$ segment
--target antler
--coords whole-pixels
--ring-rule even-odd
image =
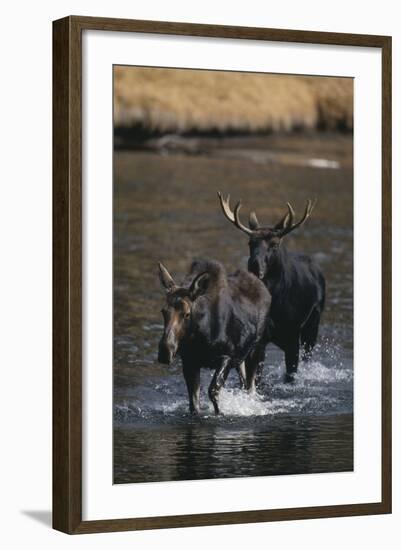
[[[279,222],[282,226],[281,237],[291,232],[298,227],[304,224],[305,222],[310,216],[316,204],[317,200],[314,201],[308,200],[306,204],[305,210],[303,215],[301,219],[296,223],[294,223],[295,213],[290,203],[287,202],[288,212],[281,222]]]
[[[219,191],[218,195],[223,213],[224,213],[225,217],[239,229],[250,236],[255,232],[242,224],[239,218],[239,211],[241,207],[241,201],[238,202],[235,207],[233,213],[230,206],[230,195],[227,195],[226,200]]]

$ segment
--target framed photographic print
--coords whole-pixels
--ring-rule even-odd
[[[69,534],[391,513],[391,37],[81,17],[73,16],[53,22],[54,337],[53,404],[53,528]]]

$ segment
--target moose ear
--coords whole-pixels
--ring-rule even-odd
[[[189,290],[190,294],[192,300],[194,300],[206,292],[209,285],[210,276],[208,272],[204,272],[196,276],[191,285]]]
[[[259,228],[259,223],[256,215],[255,212],[251,212],[249,218],[249,226],[251,230],[255,230]]]
[[[274,229],[278,230],[282,230],[286,228],[289,221],[289,214],[287,213],[274,227]]]
[[[275,230],[284,230],[288,228],[292,223],[294,215],[294,211],[289,203],[287,203],[288,212],[283,216],[283,217],[274,227]]]
[[[176,288],[176,285],[173,279],[166,268],[162,263],[158,263],[159,269],[159,277],[161,284],[166,291],[170,292]]]

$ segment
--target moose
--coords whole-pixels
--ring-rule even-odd
[[[230,206],[230,195],[224,198],[219,191],[218,195],[223,213],[230,222],[249,237],[249,250],[248,269],[265,284],[272,297],[270,312],[272,325],[266,344],[270,341],[284,351],[286,368],[285,381],[290,382],[294,381],[299,361],[300,347],[303,347],[303,360],[309,360],[317,339],[320,320],[325,301],[325,279],[319,268],[308,255],[287,251],[283,241],[286,236],[303,225],[310,216],[315,205],[311,200],[307,201],[303,217],[295,223],[295,213],[291,204],[287,202],[287,212],[275,226],[261,226],[254,211],[250,213],[249,228],[242,223],[239,217],[241,201],[237,203],[233,212]],[[263,366],[263,358],[258,362]],[[259,347],[260,353],[265,354]],[[261,371],[257,373],[259,379]]]
[[[184,377],[188,389],[190,414],[198,414],[200,409],[200,368],[215,369],[208,391],[215,413],[219,414],[219,393],[224,384],[231,369],[236,368],[243,386],[252,390],[255,386],[255,378],[259,368],[260,346],[264,349],[269,325],[268,318],[271,300],[270,293],[262,282],[250,272],[240,270],[228,276],[223,266],[218,261],[199,259],[193,261],[189,273],[181,286],[176,284],[165,266],[159,262],[159,279],[166,293],[166,306],[162,310],[164,321],[164,331],[159,344],[158,361],[164,364],[170,364],[177,354],[181,357]],[[246,359],[245,370],[242,364]]]

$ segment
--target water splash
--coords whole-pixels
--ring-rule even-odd
[[[226,386],[220,393],[220,408],[225,418],[272,417],[282,415],[311,415],[344,413],[352,411],[353,372],[351,363],[335,362],[336,353],[332,352],[332,364],[325,364],[320,361],[313,361],[307,364],[301,364],[295,382],[291,384],[283,383],[284,365],[265,367],[257,393],[252,395],[238,387],[238,381],[235,372],[230,373]],[[144,420],[157,423],[188,418],[188,400],[185,384],[181,373],[178,369],[161,379],[152,377],[133,389],[129,397],[116,400],[114,412],[116,422],[127,423]],[[213,372],[201,371],[201,415],[202,419],[215,418],[212,405],[207,395],[207,389]]]

